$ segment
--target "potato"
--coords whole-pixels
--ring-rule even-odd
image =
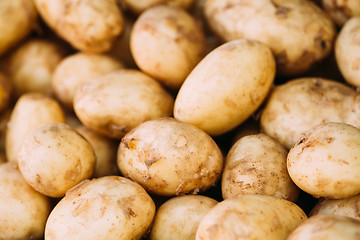
[[[305,221],[293,231],[287,240],[324,240],[322,239],[333,240],[343,239],[354,240],[359,239],[360,231],[360,220],[357,220],[340,216],[328,215],[318,215],[309,218]]]
[[[170,116],[173,108],[173,98],[156,80],[137,70],[127,69],[121,69],[111,73],[101,76],[88,83],[83,84],[79,86],[75,94],[74,101],[74,109],[77,116],[84,125],[100,133],[112,138],[119,139],[125,135],[128,131],[145,121],[162,117]]]
[[[303,0],[261,0],[257,1],[245,0],[241,1],[235,0],[207,0],[205,6],[205,15],[209,25],[216,34],[225,41],[230,41],[236,39],[243,38],[261,41],[269,46],[274,53],[277,65],[277,75],[282,76],[288,76],[302,74],[309,70],[313,64],[322,60],[328,56],[332,49],[336,31],[333,23],[328,15],[311,1]]]
[[[12,109],[7,109],[2,112],[0,112],[0,152],[4,153],[5,155],[5,146],[7,126],[10,119],[11,113],[12,113]]]
[[[50,199],[39,193],[27,184],[20,172],[16,164],[12,163],[4,163],[0,165],[0,213],[0,239],[10,239],[14,240],[31,239],[41,239],[43,236],[45,228],[45,224],[51,209]]]
[[[276,86],[270,94],[261,114],[260,123],[263,132],[279,141],[283,145],[290,150],[305,131],[323,122],[343,122],[352,125],[356,127],[360,127],[360,121],[358,116],[360,111],[360,101],[359,94],[354,90],[344,84],[329,79],[308,77],[310,78],[303,78],[293,79],[286,83]]]
[[[314,127],[304,134],[289,152],[287,159],[287,166],[290,176],[296,185],[304,191],[316,197],[321,197],[337,199],[350,197],[360,193],[360,162],[358,158],[360,154],[360,129],[344,123],[334,122],[328,122]]]
[[[74,188],[68,191],[65,196],[55,207],[47,220],[45,232],[45,239],[49,240],[68,239],[101,239],[105,240],[122,239],[140,239],[145,234],[151,223],[155,214],[155,205],[152,199],[141,186],[125,178],[118,176],[107,176],[104,177],[82,182]]]
[[[191,240],[195,239],[196,232],[199,224],[202,219],[217,203],[217,201],[209,197],[198,195],[186,195],[172,198],[168,200],[158,208],[150,234],[150,239],[153,240]]]
[[[3,71],[8,77],[10,79],[13,86],[13,91],[16,98],[27,92],[39,92],[48,95],[52,95],[52,89],[51,82],[54,70],[61,60],[64,58],[68,51],[65,47],[58,42],[48,39],[35,39],[30,39],[12,52],[3,60],[2,67]]]
[[[12,91],[12,86],[10,82],[6,76],[1,73],[0,74],[0,114],[9,104]]]
[[[36,27],[38,19],[38,14],[35,8],[33,1],[23,0],[2,0],[0,3],[0,30],[1,34],[0,37],[0,55],[2,55],[11,49],[15,45],[23,39]]]
[[[75,128],[75,130],[79,132],[91,145],[93,147],[96,158],[96,163],[94,171],[92,176],[97,178],[110,175],[114,175],[118,174],[118,169],[116,159],[118,143],[117,142],[102,135],[101,135],[94,131],[82,125]]]
[[[257,239],[278,240],[287,239],[288,235],[302,222],[308,218],[299,206],[289,201],[271,196],[259,195],[243,195],[236,198],[229,198],[219,203],[208,212],[201,221],[196,234],[196,240],[202,240],[245,239],[243,240]]]
[[[342,216],[355,218],[360,220],[360,194],[347,198],[341,199],[323,199],[325,198],[320,199],[318,203],[314,206],[310,213],[310,217],[311,216],[322,214],[329,214]]]
[[[245,136],[237,141],[231,148],[227,155],[223,172],[221,185],[222,195],[224,199],[236,197],[243,194],[253,194],[270,195],[292,201],[297,200],[299,190],[290,177],[287,171],[287,156],[288,152],[280,143],[268,136],[261,133],[261,134]]]
[[[29,185],[42,194],[52,197],[61,197],[65,195],[66,191],[92,175],[95,165],[95,156],[94,151],[89,142],[73,129],[64,123],[45,123],[34,129],[25,137],[18,154],[18,162],[20,171]]]
[[[360,15],[359,17],[355,17],[346,22],[346,23],[341,30],[336,41],[335,47],[335,51],[336,61],[339,68],[346,82],[356,87],[360,87],[360,44]]]
[[[96,1],[90,0],[34,0],[34,2],[40,15],[49,27],[68,42],[75,48],[86,52],[99,53],[104,52],[110,49],[114,41],[121,33],[123,29],[123,16],[121,10],[117,4],[117,0]]]
[[[120,1],[123,5],[123,6],[126,10],[130,10],[133,14],[139,15],[146,10],[156,5],[165,5],[177,7],[185,9],[190,7],[191,6],[193,2],[198,1],[196,0],[143,0],[139,1],[133,0],[120,0]]]
[[[17,162],[17,156],[20,148],[25,136],[32,130],[37,127],[44,123],[55,122],[65,122],[64,114],[60,106],[57,101],[40,93],[28,93],[22,95],[17,101],[11,114],[10,119],[7,126],[7,130],[5,138],[5,144],[6,154],[8,161],[13,162]]]
[[[94,78],[96,78],[116,70],[125,67],[122,63],[106,55],[102,54],[95,54],[78,52],[65,58],[57,65],[53,75],[52,82],[52,87],[54,91],[55,95],[64,105],[70,109],[74,108],[73,107],[73,99],[77,88],[82,84],[90,81]]]
[[[196,126],[213,136],[221,135],[231,130],[243,122],[257,110],[267,95],[273,83],[275,72],[275,62],[272,54],[269,48],[265,45],[259,42],[242,39],[243,40],[234,40],[221,45],[208,54],[194,69],[187,78],[180,89],[175,100],[174,111],[174,117],[179,120]]]
[[[157,195],[168,196],[181,195],[181,194],[202,192],[216,183],[220,176],[223,166],[223,157],[221,152],[217,145],[210,136],[200,129],[192,125],[178,121],[172,118],[162,118],[144,122],[125,135],[121,140],[118,150],[117,163],[122,175],[128,177],[142,185],[145,189]]]
[[[341,26],[345,24],[346,21],[355,16],[360,16],[360,1],[356,0],[322,0],[321,4],[322,4],[323,9],[329,14],[331,18],[337,25],[337,26]]]
[[[177,8],[162,5],[150,8],[138,17],[135,22],[130,39],[130,46],[135,62],[141,70],[158,80],[166,86],[173,89],[179,89],[185,79],[194,67],[198,64],[205,54],[205,37],[203,31],[197,24],[194,18],[184,10]]]

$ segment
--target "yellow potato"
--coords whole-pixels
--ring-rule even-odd
[[[64,123],[45,123],[34,129],[25,137],[18,154],[18,160],[19,168],[23,176],[30,186],[42,194],[52,197],[61,197],[65,195],[66,191],[73,187],[82,181],[92,176],[96,160],[93,148],[89,142],[73,129]]]
[[[156,5],[165,5],[177,7],[186,9],[187,8],[191,6],[193,2],[198,1],[196,0],[139,0],[120,0],[120,1],[124,6],[125,9],[128,9],[133,13],[137,15],[141,14],[144,11]]]
[[[223,157],[221,152],[217,145],[210,136],[200,129],[192,125],[181,122],[171,118],[162,118],[144,122],[123,137],[119,146],[117,160],[118,166],[122,175],[130,178],[142,185],[147,190],[158,195],[171,196],[189,193],[198,193],[206,190],[216,183],[220,177],[223,166]]]
[[[267,95],[273,83],[275,72],[275,62],[272,54],[269,48],[265,45],[259,42],[242,39],[243,40],[233,40],[222,45],[212,51],[197,65],[184,82],[177,95],[174,107],[174,117],[179,120],[197,126],[213,136],[220,135],[231,130],[243,122],[257,110]]]
[[[356,16],[360,16],[360,1],[356,0],[322,0],[321,3],[324,10],[329,14],[331,18],[338,26],[342,26],[352,17]]]
[[[147,231],[151,224],[155,214],[155,205],[152,199],[141,186],[125,178],[118,176],[108,176],[88,181],[84,181],[66,193],[66,195],[55,207],[47,220],[45,232],[45,239],[49,240],[78,239],[101,239],[105,240],[124,239],[140,239]]]

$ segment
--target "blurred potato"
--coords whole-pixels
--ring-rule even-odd
[[[330,15],[331,19],[335,22],[337,26],[341,27],[342,26],[352,17],[356,16],[360,16],[360,1],[356,0],[322,0],[321,3],[324,10]]]
[[[7,108],[10,103],[12,92],[12,86],[9,80],[4,74],[0,73],[0,114],[6,108]]]

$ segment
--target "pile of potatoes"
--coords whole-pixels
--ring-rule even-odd
[[[50,239],[148,239],[155,240],[290,239],[360,239],[360,0],[320,0],[105,0],[1,0],[0,8],[0,240]]]

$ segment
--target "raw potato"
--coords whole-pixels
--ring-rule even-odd
[[[344,123],[330,122],[316,126],[303,135],[289,152],[287,159],[287,166],[290,176],[296,185],[304,191],[316,197],[322,197],[334,199],[338,199],[350,197],[360,193],[360,162],[358,157],[360,154],[360,129]]]
[[[204,34],[193,17],[184,10],[164,5],[150,8],[142,14],[136,20],[131,34],[130,43],[130,47],[135,61],[141,70],[158,80],[167,87],[174,89],[179,89],[182,84],[193,68],[198,64],[205,54],[205,38]]]
[[[207,0],[205,6],[205,15],[209,25],[216,34],[225,41],[229,41],[241,38],[251,39],[260,41],[268,45],[274,53],[277,64],[277,74],[282,76],[291,75],[296,75],[307,72],[314,63],[321,61],[329,55],[332,49],[334,40],[336,33],[334,25],[329,16],[320,8],[310,1],[304,0],[259,0],[255,1],[247,0]]]
[[[48,95],[52,95],[52,88],[51,83],[54,70],[61,60],[64,58],[68,51],[65,47],[58,42],[48,39],[30,39],[13,51],[3,60],[2,67],[3,71],[8,77],[10,79],[13,86],[13,91],[16,98],[27,92],[39,92]]]
[[[20,149],[22,143],[26,135],[32,130],[41,125],[45,123],[54,122],[64,122],[65,120],[64,114],[60,106],[57,101],[40,93],[28,93],[22,95],[17,101],[11,114],[11,116],[7,126],[7,130],[5,138],[5,145],[7,160],[10,162],[17,162],[17,156]]]
[[[221,188],[223,199],[236,197],[243,194],[252,194],[269,195],[285,199],[291,201],[296,201],[300,190],[293,182],[288,174],[286,161],[288,152],[279,142],[264,134],[244,136],[234,144],[228,153],[223,171]]]
[[[33,1],[25,0],[2,0],[0,3],[0,33],[1,31],[0,40],[0,55],[2,55],[23,39],[37,26],[38,15],[34,5]]]
[[[132,12],[137,15],[139,15],[146,10],[156,5],[166,5],[186,9],[190,7],[194,1],[198,1],[196,0],[139,0],[121,0],[119,1],[123,4],[125,9],[129,9]]]
[[[360,220],[360,194],[347,198],[335,200],[333,199],[320,199],[319,201],[310,212],[310,216],[321,214],[327,214],[336,215],[355,218]]]
[[[343,122],[352,125],[356,127],[360,127],[360,96],[355,90],[344,84],[327,79],[319,78],[301,78],[291,80],[284,84],[276,86],[270,94],[262,112],[260,120],[260,124],[263,132],[277,140],[288,149],[292,148],[304,132],[317,125],[324,122]]]
[[[6,76],[1,73],[0,74],[0,113],[7,107],[8,107],[9,104],[12,91],[12,86],[10,82]]]
[[[246,240],[258,239],[277,240],[285,240],[292,231],[302,222],[308,218],[299,206],[289,201],[271,196],[259,195],[243,195],[236,198],[227,199],[219,203],[207,213],[201,221],[196,234],[196,240],[235,240],[239,239]]]
[[[105,176],[114,175],[118,175],[118,169],[116,161],[118,142],[115,141],[97,133],[94,131],[82,125],[75,128],[75,130],[79,132],[93,147],[96,158],[96,163],[93,175],[91,176],[96,178]]]
[[[267,95],[273,83],[275,72],[275,62],[272,54],[269,48],[265,45],[259,42],[242,39],[243,40],[233,40],[222,45],[212,51],[197,65],[187,78],[180,89],[175,100],[174,113],[175,118],[181,121],[197,126],[213,136],[220,135],[229,131],[243,122],[257,110]]]
[[[94,54],[88,53],[78,52],[63,59],[56,67],[55,71],[53,75],[52,83],[52,87],[57,98],[62,103],[71,110],[73,107],[73,100],[76,90],[80,85],[90,81],[93,79],[101,76],[121,68],[124,68],[124,65],[120,62],[106,55],[100,54]]]
[[[39,193],[27,184],[20,172],[16,164],[10,163],[0,164],[0,211],[0,238],[5,240],[9,239],[13,240],[32,239],[41,239],[43,236],[45,228],[45,224],[51,209],[50,199]]]
[[[115,40],[121,33],[123,29],[123,16],[121,11],[117,4],[117,0],[94,1],[92,0],[34,0],[34,2],[40,15],[53,31],[70,43],[75,48],[87,52],[100,53],[109,50]]]
[[[2,112],[0,112],[0,152],[5,154],[5,144],[6,134],[8,122],[9,122],[12,111],[12,109],[7,109]]]
[[[205,190],[214,185],[220,177],[223,166],[223,157],[221,152],[217,145],[210,136],[200,129],[192,125],[181,122],[171,118],[163,118],[144,122],[123,137],[119,146],[117,160],[118,166],[122,175],[130,178],[142,185],[147,190],[157,195],[170,196],[192,193],[196,194]]]
[[[167,201],[159,207],[156,213],[150,235],[150,240],[191,240],[195,239],[196,232],[199,224],[202,219],[217,203],[217,201],[209,197],[198,195],[186,195],[172,198]]]
[[[322,239],[331,240],[338,240],[340,239],[355,240],[359,239],[360,233],[360,220],[357,220],[340,216],[330,215],[319,215],[308,218],[308,220],[304,221],[301,225],[297,227],[287,240],[324,240]]]
[[[77,239],[81,239],[96,240],[100,239],[104,240],[123,239],[140,239],[144,235],[151,224],[155,214],[155,205],[152,199],[141,186],[125,178],[118,176],[108,176],[83,182],[67,192],[65,197],[55,206],[48,219],[46,224],[45,235],[45,239],[50,240]]]
[[[19,167],[21,172],[28,184],[41,193],[51,197],[63,197],[68,190],[84,180],[91,177],[95,166],[95,156],[94,151],[89,142],[73,129],[64,123],[47,123],[39,126],[26,135],[19,151],[18,158]]]
[[[157,81],[145,74],[137,70],[129,69],[122,69],[99,77],[90,82],[79,86],[75,94],[74,101],[74,109],[77,116],[84,125],[100,133],[112,138],[119,139],[125,135],[130,130],[145,121],[162,117],[170,116],[173,108],[173,98]]]
[[[360,87],[360,16],[348,20],[341,30],[336,41],[335,47],[335,51],[336,61],[339,68],[346,82],[356,87]]]
[[[341,26],[345,24],[350,18],[356,16],[360,16],[360,1],[356,0],[322,0],[322,5],[324,10],[329,14],[332,19],[337,25],[337,26]]]

